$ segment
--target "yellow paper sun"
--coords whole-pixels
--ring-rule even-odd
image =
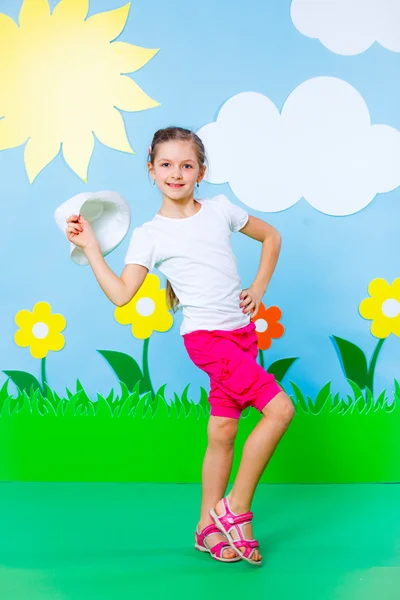
[[[105,145],[117,150],[134,153],[127,138],[123,119],[117,108],[126,111],[139,111],[158,106],[132,79],[122,74],[134,72],[146,64],[158,51],[139,47],[123,42],[112,42],[123,31],[131,4],[86,18],[89,7],[89,0],[60,0],[51,15],[48,0],[24,0],[19,16],[19,26],[9,17],[0,12],[0,150],[16,147],[27,142],[25,149],[25,163],[30,182],[34,180],[38,173],[58,155],[61,144],[64,158],[70,167],[86,182],[88,167],[94,146],[94,135]]]

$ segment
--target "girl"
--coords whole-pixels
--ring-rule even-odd
[[[292,402],[275,381],[257,362],[257,338],[251,316],[256,314],[276,265],[280,249],[280,235],[274,228],[231,203],[223,194],[211,199],[196,200],[193,192],[203,178],[206,170],[204,146],[198,136],[186,129],[172,127],[156,132],[149,150],[148,170],[162,194],[161,208],[151,221],[134,230],[125,261],[126,265],[120,278],[109,268],[103,257],[92,229],[82,216],[74,215],[67,220],[67,238],[83,249],[101,287],[110,300],[117,306],[125,305],[135,296],[149,271],[156,267],[167,277],[167,302],[174,311],[179,304],[184,312],[181,332],[187,352],[194,363],[209,375],[211,384],[209,399],[211,411],[208,427],[208,445],[202,469],[202,499],[200,519],[195,535],[195,547],[221,562],[235,562],[242,559],[259,566],[262,559],[257,541],[253,539],[250,508],[257,482],[294,415]],[[230,245],[230,233],[238,231],[262,243],[261,261],[255,280],[249,288],[242,291],[235,258]],[[263,416],[246,442],[237,476],[229,496],[224,497],[232,466],[234,442],[241,413],[248,406],[254,406]]]

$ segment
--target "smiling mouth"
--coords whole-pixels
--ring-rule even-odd
[[[179,184],[167,183],[168,186],[174,188],[174,189],[178,189],[184,186],[184,184]]]

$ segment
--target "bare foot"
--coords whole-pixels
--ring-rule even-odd
[[[217,544],[221,542],[227,542],[227,539],[225,535],[221,533],[217,533],[206,536],[205,540],[207,547],[211,548]],[[232,548],[228,547],[228,548],[224,549],[221,556],[225,559],[233,559],[239,556]],[[211,517],[208,521],[200,522],[198,526],[198,531],[202,531],[206,527],[211,524],[213,524]]]
[[[245,539],[252,540],[254,539],[253,535],[252,524],[248,523],[240,526],[243,532]],[[241,514],[249,511],[237,506],[229,499],[230,506],[231,510],[234,514]],[[255,549],[252,555],[251,554],[251,559],[259,563],[262,559],[259,549]],[[224,514],[225,511],[222,499],[215,508],[215,510],[218,516]],[[234,527],[230,532],[231,537],[235,540],[241,539],[239,535]],[[246,548],[244,547],[239,547],[239,549],[243,554]]]

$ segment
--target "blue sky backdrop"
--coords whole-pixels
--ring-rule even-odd
[[[24,308],[30,310],[37,301],[46,301],[67,319],[66,346],[60,353],[50,353],[47,364],[49,385],[61,394],[79,378],[89,394],[117,388],[115,376],[96,349],[125,351],[141,362],[142,342],[133,338],[129,329],[114,321],[112,305],[101,291],[88,267],[78,267],[70,261],[68,245],[53,221],[54,210],[68,198],[82,191],[116,190],[129,201],[132,212],[132,228],[152,218],[159,208],[160,197],[149,181],[146,168],[147,149],[155,129],[174,124],[196,129],[215,120],[221,106],[232,96],[244,91],[260,92],[272,100],[280,110],[291,91],[306,79],[323,75],[335,76],[351,84],[365,98],[373,123],[383,123],[400,130],[400,83],[399,76],[400,55],[377,44],[357,56],[342,56],[329,51],[322,44],[301,34],[291,22],[289,0],[254,0],[249,3],[206,0],[196,3],[134,0],[127,24],[119,39],[140,46],[162,49],[151,61],[131,77],[162,106],[147,111],[123,114],[128,136],[136,154],[132,156],[96,144],[85,185],[59,156],[29,185],[23,161],[23,147],[0,152],[0,182],[3,208],[0,244],[2,292],[0,370],[24,370],[38,376],[41,364],[13,342],[15,313]],[[370,356],[377,341],[369,333],[369,323],[359,316],[358,307],[372,278],[382,277],[390,282],[400,276],[399,257],[400,188],[378,196],[364,210],[349,217],[334,217],[318,212],[303,200],[281,213],[249,212],[268,221],[281,232],[283,243],[280,261],[264,301],[282,308],[285,334],[266,354],[266,363],[291,355],[300,357],[288,377],[313,397],[326,382],[332,380],[334,391],[349,391],[329,336],[334,334],[357,343]],[[166,334],[155,333],[150,340],[150,369],[155,388],[167,383],[167,393],[179,392],[190,382],[197,398],[199,384],[207,386],[207,378],[193,366],[185,352],[179,333],[180,317],[178,313],[173,329]],[[250,285],[258,267],[261,245],[237,233],[232,239],[244,287]],[[376,371],[376,389],[392,389],[400,358],[400,340],[391,335],[385,343]],[[240,205],[228,185],[201,184],[199,195],[209,197],[221,192]],[[122,270],[129,237],[107,258],[110,265],[118,274]],[[122,2],[111,0],[91,0],[90,15],[121,6]],[[262,154],[254,157],[254,169],[246,174],[250,179],[267,176]],[[3,0],[0,10],[17,20],[20,5],[15,0]],[[91,89],[83,89],[81,94],[91,94]]]

